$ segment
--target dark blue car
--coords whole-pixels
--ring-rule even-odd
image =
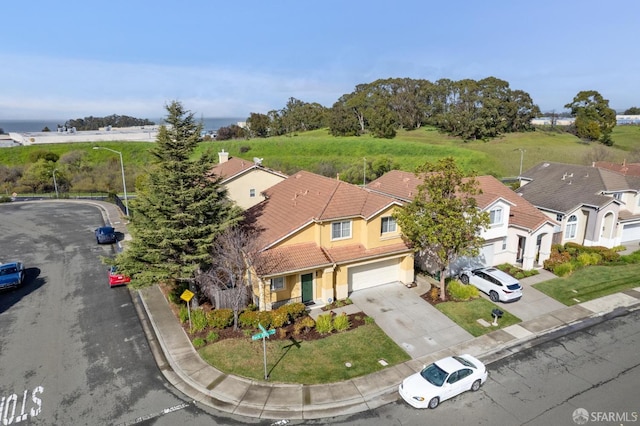
[[[114,228],[110,226],[105,226],[96,229],[95,232],[96,239],[98,244],[111,244],[117,242],[117,237]]]
[[[2,289],[20,286],[24,280],[24,265],[20,262],[13,262],[0,265],[0,289]]]

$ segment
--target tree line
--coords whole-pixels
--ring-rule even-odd
[[[64,126],[58,125],[58,129],[64,127],[68,129],[74,128],[79,131],[96,130],[109,126],[116,127],[128,127],[154,125],[155,123],[147,119],[142,119],[124,115],[113,114],[105,117],[95,117],[91,116],[82,118],[72,119],[66,121]]]

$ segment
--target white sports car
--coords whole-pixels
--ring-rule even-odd
[[[401,396],[407,403],[416,408],[436,408],[442,402],[468,390],[477,391],[488,377],[488,373],[483,363],[471,355],[464,355],[447,357],[426,366],[419,372],[408,377],[399,385],[399,392]]]

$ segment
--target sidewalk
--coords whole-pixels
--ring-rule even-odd
[[[280,384],[256,381],[222,373],[202,360],[170,309],[168,302],[157,286],[130,292],[156,361],[165,378],[180,391],[196,401],[226,413],[242,416],[267,419],[317,419],[351,414],[376,408],[399,399],[397,388],[404,378],[420,370],[424,365],[449,355],[470,353],[488,364],[517,352],[536,339],[567,328],[578,328],[581,324],[601,320],[608,313],[623,310],[634,310],[640,308],[640,287],[568,307],[563,307],[511,326],[497,330],[476,338],[471,338],[443,349],[434,348],[432,353],[369,375],[342,382],[320,385]],[[128,238],[124,217],[114,204],[95,202],[105,211],[107,221]],[[544,272],[527,280],[526,286],[554,277]]]

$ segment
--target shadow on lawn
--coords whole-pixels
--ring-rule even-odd
[[[301,347],[300,342],[301,344],[301,341],[297,341],[294,337],[289,337],[289,339],[292,343],[283,347],[284,352],[271,368],[268,372],[267,377],[269,377],[273,371],[286,356],[293,346],[294,347],[299,348]]]

